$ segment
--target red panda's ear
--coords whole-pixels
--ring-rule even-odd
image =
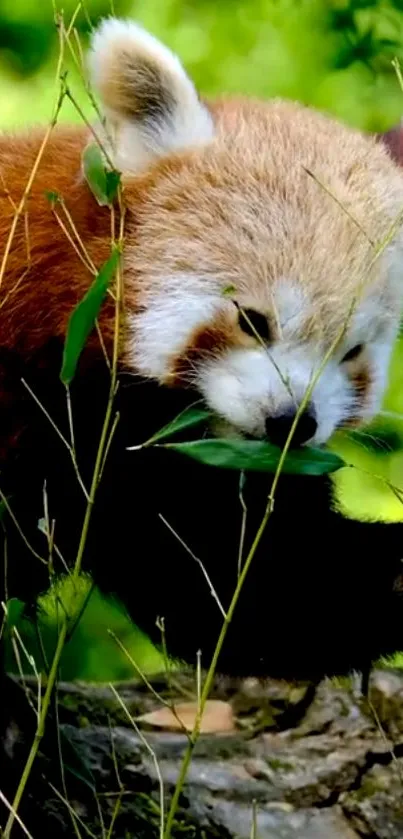
[[[100,97],[103,109],[113,135],[115,163],[122,171],[135,172],[141,170],[157,158],[178,150],[206,143],[212,138],[214,130],[211,116],[199,99],[195,88],[178,59],[170,50],[135,23],[110,18],[103,21],[93,35],[88,60],[91,81]]]

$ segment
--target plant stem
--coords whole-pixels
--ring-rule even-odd
[[[321,364],[312,379],[301,402],[280,457],[267,500],[265,512],[244,565],[238,579],[236,587],[229,607],[224,620],[202,691],[198,711],[193,730],[189,738],[189,744],[186,750],[168,814],[165,831],[163,839],[170,839],[175,815],[194,749],[200,733],[200,726],[205,707],[212,685],[218,660],[242,589],[251,564],[274,507],[275,494],[283,467],[298,421],[306,406],[316,383],[324,368],[340,342],[345,332],[355,304],[354,300],[345,323],[324,357]]]
[[[76,581],[81,571],[84,552],[97,490],[104,461],[105,450],[110,444],[110,429],[114,400],[116,394],[118,369],[118,355],[121,314],[123,299],[123,282],[121,260],[119,260],[116,275],[116,291],[113,357],[107,405],[97,452],[90,489],[72,576],[73,581]],[[13,801],[11,810],[6,825],[3,839],[9,839],[21,799],[24,792],[43,737],[50,702],[56,682],[63,649],[68,635],[69,623],[67,613],[63,610],[60,632],[48,679],[47,685],[38,721],[37,730]],[[124,229],[124,210],[120,194],[119,203],[121,212],[119,234],[119,245],[122,246]],[[116,246],[115,238],[112,234],[112,245]]]
[[[170,839],[174,820],[183,786],[192,757],[193,751],[199,736],[201,722],[205,707],[212,685],[219,656],[242,589],[252,561],[272,511],[272,503],[270,495],[265,512],[249,553],[241,572],[229,607],[225,617],[201,694],[199,706],[194,728],[189,738],[189,743],[187,747],[169,810],[163,839]]]
[[[48,679],[46,690],[44,695],[36,733],[18,786],[4,831],[4,839],[9,839],[18,809],[30,775],[33,764],[36,758],[45,729],[47,715],[58,671],[60,659],[66,638],[67,634],[67,616],[63,614],[61,626],[56,649]]]

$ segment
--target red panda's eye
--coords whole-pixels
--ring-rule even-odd
[[[239,324],[242,330],[247,334],[255,338],[259,337],[261,340],[266,342],[270,340],[270,329],[267,317],[263,314],[251,309],[239,309]]]
[[[356,359],[360,355],[363,350],[364,349],[363,344],[358,344],[355,346],[346,353],[342,359],[342,363],[348,362]]]

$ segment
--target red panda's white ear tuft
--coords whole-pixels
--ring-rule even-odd
[[[211,115],[200,101],[194,86],[184,70],[178,58],[166,47],[138,25],[130,22],[110,18],[103,21],[93,35],[88,60],[91,81],[100,98],[107,119],[113,132],[115,164],[124,171],[138,171],[150,164],[154,159],[174,151],[206,143],[212,138],[214,131]]]

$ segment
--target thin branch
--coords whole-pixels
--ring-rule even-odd
[[[71,818],[75,820],[85,831],[91,839],[98,839],[98,838],[76,812],[70,803],[67,798],[65,798],[55,786],[49,781],[49,786],[57,797],[61,800],[66,807],[70,814]],[[77,834],[81,839],[80,833]]]
[[[18,814],[18,812],[14,809],[12,805],[7,799],[0,789],[0,799],[6,807],[10,812],[14,821],[15,819],[25,834],[29,839],[33,839],[31,834],[26,827]]]
[[[150,745],[130,713],[126,705],[113,685],[109,684],[110,688],[121,706],[134,729],[136,733],[150,755],[153,761],[159,785],[160,811],[160,828],[159,839],[164,839],[164,787],[163,780],[157,757],[155,752]]]
[[[194,553],[164,517],[160,512],[159,517],[164,524],[184,548],[194,561],[198,564],[209,587],[211,595],[216,602],[221,614],[225,620],[226,613],[223,607],[206,569],[205,568],[202,562]]]
[[[21,528],[17,519],[8,502],[8,500],[0,488],[0,498],[6,510],[24,543],[31,553],[37,559],[42,563],[46,565],[48,564],[46,559],[36,552],[26,537]]]
[[[74,448],[70,444],[64,436],[44,406],[25,380],[22,377],[21,382],[30,394],[53,428],[68,451],[72,460],[73,466],[75,470],[77,479],[84,494],[88,502],[89,496],[87,490],[81,477]]]
[[[66,94],[65,82],[62,78],[53,114],[49,126],[45,132],[22,196],[14,214],[11,226],[0,266],[0,287],[1,287],[19,219],[25,211],[25,205],[31,190],[41,162],[44,153],[52,132],[56,125],[61,108]],[[63,53],[61,49],[58,65],[58,78],[60,76],[63,59]]]
[[[169,709],[177,721],[185,735],[188,736],[188,732],[177,712],[174,703],[171,701],[166,699],[158,693],[147,678],[146,676],[125,647],[120,640],[112,630],[108,630],[108,633],[113,639],[117,645],[125,655],[150,692],[156,699],[161,704]]]
[[[241,572],[242,566],[242,562],[245,538],[247,517],[248,510],[244,498],[243,491],[245,479],[245,474],[243,470],[240,475],[239,492],[239,499],[242,511],[241,528],[239,543],[238,556],[237,571],[238,579]]]

